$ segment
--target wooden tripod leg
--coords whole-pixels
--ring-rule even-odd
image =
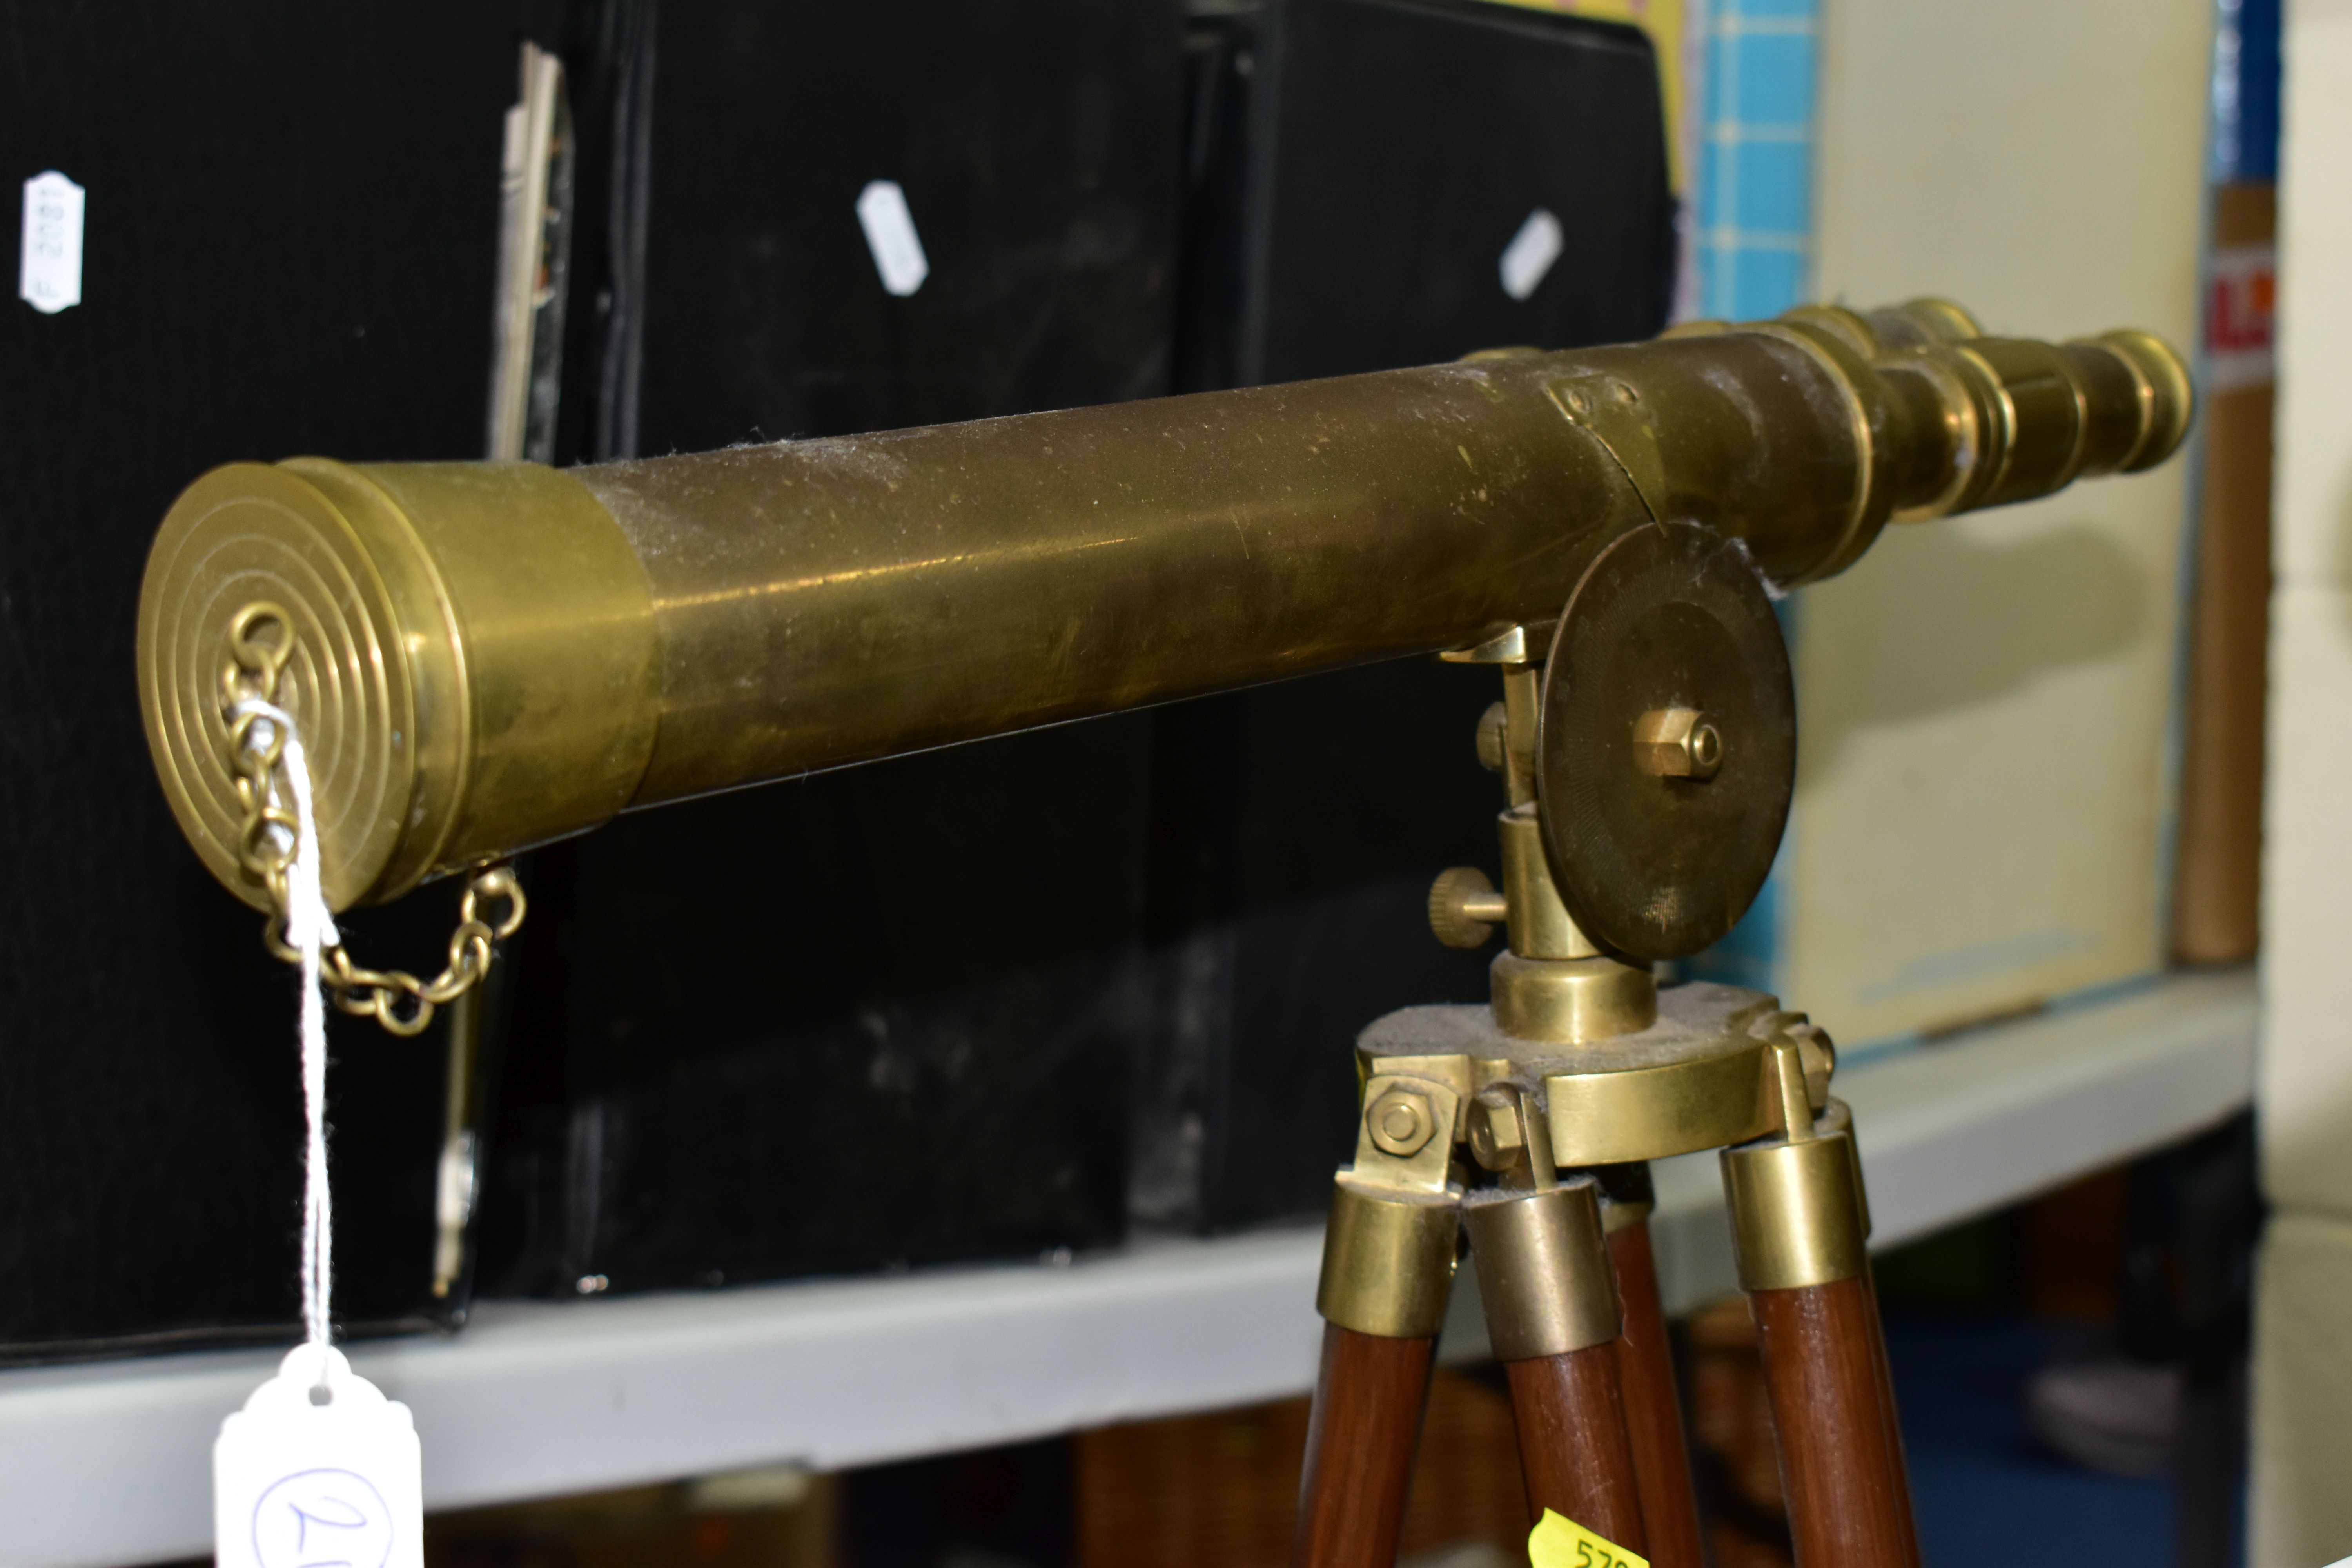
[[[1300,1512],[1291,1560],[1294,1568],[1393,1568],[1435,1349],[1434,1338],[1391,1339],[1328,1323],[1307,1440]]]
[[[1622,1394],[1617,1344],[1612,1342],[1566,1352],[1505,1363],[1531,1520],[1550,1509],[1637,1554],[1649,1552]]]
[[[1784,1121],[1794,1132],[1726,1150],[1722,1157],[1743,1283],[1755,1318],[1778,1439],[1784,1494],[1800,1568],[1918,1568],[1920,1560],[1884,1335],[1865,1255],[1866,1211],[1849,1114],[1834,1099],[1817,1121],[1796,1100],[1801,1080],[1785,1073],[1790,1085]]]
[[[1368,1180],[1352,1168],[1339,1174],[1327,1233],[1317,1307],[1327,1324],[1309,1431],[1291,1568],[1393,1568],[1433,1358],[1455,1263],[1459,1236],[1458,1187],[1415,1191]],[[1450,1126],[1455,1110],[1448,1099],[1428,1115],[1435,1126]],[[1397,1080],[1374,1079],[1373,1089]]]
[[[1617,1348],[1627,1430],[1648,1544],[1647,1554],[1654,1568],[1706,1568],[1706,1559],[1680,1402],[1646,1220],[1636,1219],[1610,1232],[1608,1243],[1623,1319],[1623,1331]]]
[[[1798,1562],[1806,1568],[1916,1568],[1920,1562],[1899,1430],[1874,1294],[1866,1273],[1816,1286],[1753,1291],[1750,1295],[1780,1447],[1781,1475]]]
[[[1535,1190],[1492,1190],[1472,1194],[1464,1206],[1493,1351],[1507,1371],[1530,1514],[1550,1509],[1635,1553],[1645,1553],[1646,1542],[1621,1386],[1617,1341],[1622,1325],[1593,1180],[1579,1177]]]

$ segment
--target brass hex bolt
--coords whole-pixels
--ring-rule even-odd
[[[1491,1089],[1481,1092],[1472,1103],[1468,1119],[1468,1133],[1471,1154],[1484,1169],[1499,1173],[1517,1164],[1526,1140],[1514,1098],[1503,1091]]]
[[[1412,1156],[1428,1144],[1435,1131],[1433,1116],[1426,1098],[1402,1089],[1391,1089],[1371,1104],[1366,1111],[1366,1122],[1374,1144],[1385,1152],[1402,1158]]]
[[[1633,752],[1636,765],[1653,776],[1686,778],[1703,781],[1714,777],[1723,763],[1724,748],[1720,733],[1700,710],[1684,706],[1648,710],[1634,722]]]

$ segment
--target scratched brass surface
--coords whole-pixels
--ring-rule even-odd
[[[252,580],[208,542],[233,518],[239,550],[290,566],[272,578],[301,635],[333,633],[307,660],[336,674],[304,689],[306,727],[373,737],[335,776],[323,859],[336,905],[393,898],[422,877],[595,824],[618,810],[1073,718],[1475,641],[1496,627],[1551,619],[1600,548],[1654,515],[1695,521],[1745,541],[1760,570],[1786,586],[1848,564],[1887,521],[2036,495],[2076,477],[2158,461],[2186,428],[2189,384],[2175,355],[2141,335],[2063,346],[1966,339],[1967,318],[1940,305],[1870,317],[1819,309],[1757,328],[1688,331],[1649,344],[1470,363],[872,436],[734,449],[555,473],[481,465],[236,467],[202,479],[164,520],[141,601],[141,679],[152,749],[183,827],[224,881],[250,896],[224,842],[217,651]]]

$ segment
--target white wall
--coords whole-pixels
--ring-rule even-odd
[[[2352,0],[2294,0],[2287,6],[2281,217],[2282,290],[2263,974],[2266,1019],[2257,1094],[2267,1194],[2277,1206],[2258,1278],[2251,1559],[2257,1568],[2310,1568],[2352,1554]]]
[[[1889,531],[1852,572],[1798,595],[1795,648],[1803,733],[1788,862],[1795,931],[1786,994],[1849,1042],[1980,1014],[2159,968],[2170,808],[2168,763],[2178,676],[2181,545],[2191,464],[2183,458],[2131,479],[2100,479],[2032,505]],[[1816,295],[1863,309],[1932,293],[1959,301],[1991,332],[2065,339],[2130,325],[2189,350],[2197,331],[2211,0],[1824,0],[1816,185]]]

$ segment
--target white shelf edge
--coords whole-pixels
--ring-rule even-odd
[[[828,1468],[1288,1395],[1310,1384],[1321,1328],[1312,1310],[1320,1231],[1305,1226],[1216,1239],[1150,1242],[1068,1266],[995,1266],[572,1303],[485,1303],[461,1336],[369,1342],[352,1349],[359,1368],[414,1409],[424,1441],[427,1506],[443,1508],[598,1489],[789,1460]],[[1920,1236],[2210,1125],[2248,1102],[2257,1005],[2252,975],[2175,975],[2125,994],[1857,1066],[1838,1079],[1860,1127],[1880,1247]],[[274,1366],[277,1352],[218,1352],[0,1372],[0,1568],[93,1568],[201,1554],[209,1549],[209,1449],[219,1421]],[[1733,1288],[1729,1240],[1710,1154],[1660,1163],[1656,1226],[1666,1300],[1681,1310]],[[1459,1289],[1448,1355],[1475,1354],[1481,1341],[1472,1290]]]

